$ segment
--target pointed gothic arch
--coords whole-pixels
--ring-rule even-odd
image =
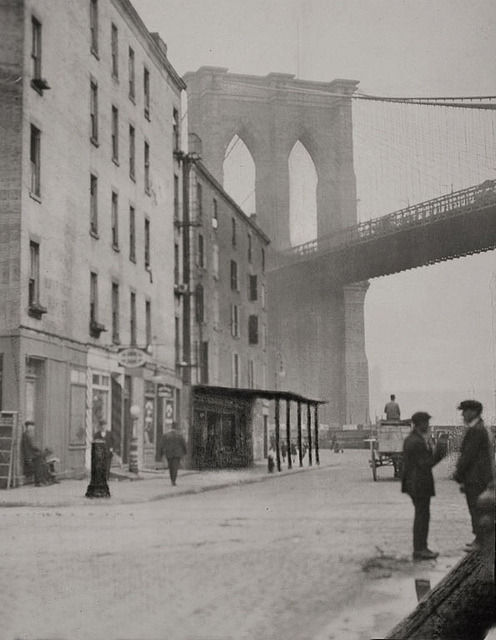
[[[256,212],[256,165],[252,153],[240,135],[234,134],[226,148],[223,164],[223,185],[225,189],[242,209],[249,214]]]
[[[317,192],[318,178],[316,166],[307,148],[301,141],[297,140],[294,144],[288,157],[289,181],[289,227],[291,245],[297,245],[316,238],[318,233],[317,204]]]

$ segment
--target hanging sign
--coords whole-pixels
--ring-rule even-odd
[[[145,353],[141,350],[137,348],[132,347],[126,348],[119,352],[118,357],[118,361],[121,366],[128,368],[136,368],[141,367],[147,362],[147,358]]]

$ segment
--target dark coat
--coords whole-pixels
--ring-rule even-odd
[[[404,441],[403,450],[402,492],[407,494],[413,498],[421,498],[435,496],[434,481],[432,471],[432,467],[440,461],[444,453],[440,450],[433,451],[429,445],[422,436],[413,429]]]
[[[171,430],[163,435],[160,450],[160,455],[164,456],[168,459],[181,458],[187,453],[187,446],[184,438],[177,430]]]
[[[94,434],[94,440],[104,441],[106,445],[107,454],[111,454],[114,447],[114,437],[111,431],[107,431],[103,437],[100,431],[99,431]]]
[[[482,492],[494,478],[494,464],[492,446],[486,429],[481,419],[477,424],[468,428],[463,440],[454,478],[458,483],[463,484]]]

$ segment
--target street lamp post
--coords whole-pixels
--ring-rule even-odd
[[[139,418],[141,411],[139,405],[132,405],[130,409],[130,413],[132,418],[132,435],[130,444],[129,461],[129,472],[138,474],[138,424]]]

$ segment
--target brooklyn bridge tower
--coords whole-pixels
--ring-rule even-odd
[[[312,159],[317,176],[316,198],[317,238],[337,233],[342,229],[357,223],[356,188],[353,160],[351,97],[358,82],[339,79],[326,83],[297,80],[292,75],[273,73],[263,77],[232,74],[221,68],[203,67],[184,76],[188,91],[189,132],[201,138],[203,161],[222,185],[224,157],[229,144],[237,134],[249,150],[254,161],[257,222],[271,239],[272,252],[269,263],[268,291],[269,309],[268,345],[272,364],[265,382],[266,386],[287,389],[327,400],[321,412],[321,423],[364,423],[368,416],[368,370],[364,342],[364,304],[368,283],[343,284],[330,269],[315,269],[311,263],[286,264],[281,269],[281,256],[290,246],[290,175],[288,160],[295,143],[301,143]]]

